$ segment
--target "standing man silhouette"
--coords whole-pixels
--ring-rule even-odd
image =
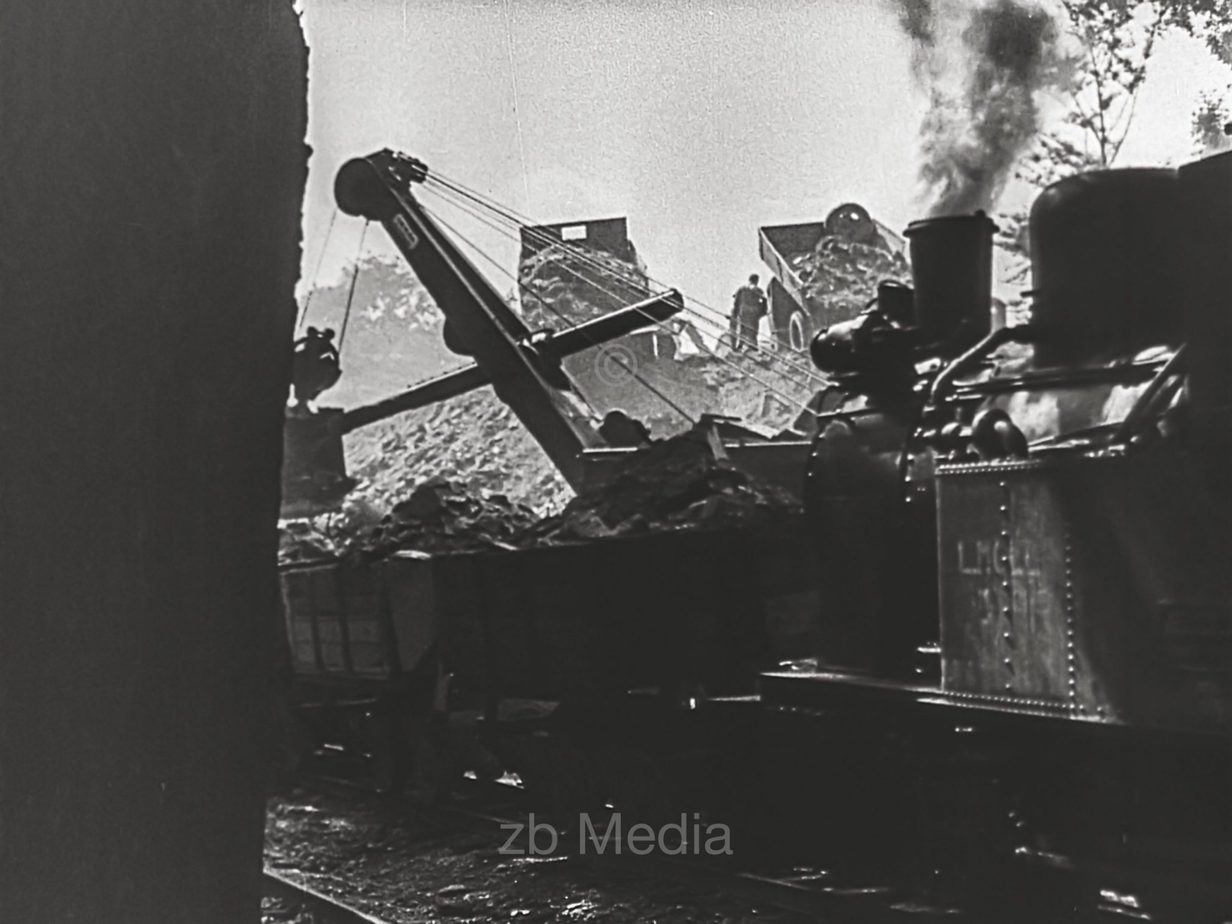
[[[751,274],[746,285],[740,287],[735,293],[731,321],[731,331],[733,350],[756,349],[757,331],[760,320],[768,312],[766,295],[759,286],[759,275]]]

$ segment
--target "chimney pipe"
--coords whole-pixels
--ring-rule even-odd
[[[903,233],[909,242],[917,325],[927,341],[949,340],[961,331],[961,347],[977,342],[987,335],[991,329],[992,239],[997,226],[981,211],[971,215],[938,217],[912,222]]]

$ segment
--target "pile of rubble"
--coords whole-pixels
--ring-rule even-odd
[[[903,254],[889,248],[845,239],[836,235],[822,237],[813,250],[790,258],[790,263],[803,283],[806,297],[835,311],[856,313],[875,295],[878,283],[889,280],[911,284],[910,267]]]
[[[322,526],[302,521],[287,524],[282,533],[279,561],[284,564],[343,557],[347,558],[378,559],[402,550],[438,553],[492,549],[513,549],[537,519],[535,512],[501,494],[482,494],[440,477],[426,480],[383,516],[374,515],[370,507],[354,507],[340,519]]]
[[[397,503],[379,525],[353,542],[350,551],[360,551],[368,557],[382,557],[398,550],[433,552],[465,551],[495,548],[511,549],[522,533],[536,521],[535,513],[527,507],[513,503],[505,494],[484,495],[442,478],[433,478],[420,485],[404,500]]]
[[[650,296],[646,275],[640,266],[600,249],[559,244],[546,247],[522,259],[519,266],[520,301],[524,320],[532,329],[582,323]]]
[[[335,540],[335,533],[331,530],[327,531],[320,523],[308,520],[293,520],[281,524],[278,561],[280,565],[301,564],[329,560],[339,557],[343,550],[340,542]]]
[[[721,457],[705,424],[671,439],[659,441],[631,456],[608,483],[571,500],[560,514],[542,519],[523,536],[522,544],[551,544],[677,529],[737,528],[761,525],[800,511],[800,503],[785,490],[759,482]]]
[[[382,513],[367,503],[351,504],[343,514],[322,525],[300,521],[283,526],[280,561],[285,564],[342,557],[378,558],[403,549],[432,552],[510,549],[678,529],[738,528],[762,525],[799,511],[800,503],[783,489],[760,483],[722,458],[708,427],[701,425],[679,436],[655,442],[630,457],[607,483],[570,500],[560,513],[540,518],[533,510],[501,493],[485,493],[437,476],[427,480]]]
[[[348,472],[361,483],[351,496],[377,509],[388,510],[424,481],[439,476],[461,484],[473,492],[507,494],[514,503],[530,507],[540,515],[559,510],[573,493],[544,451],[504,402],[497,398],[490,386],[354,431],[345,438]]]

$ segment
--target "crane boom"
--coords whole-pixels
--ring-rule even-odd
[[[457,352],[473,357],[479,370],[545,451],[569,483],[575,488],[583,483],[581,451],[604,444],[596,430],[598,423],[551,351],[541,351],[533,334],[493,287],[428,214],[412,192],[412,185],[426,181],[429,169],[417,159],[387,149],[346,162],[340,169],[335,180],[335,197],[342,212],[381,223],[446,318],[446,343]],[[679,293],[672,291],[661,298],[673,299],[676,312],[683,306]]]

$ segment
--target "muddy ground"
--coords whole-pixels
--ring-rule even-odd
[[[651,875],[637,863],[560,853],[547,856],[513,856],[500,853],[509,835],[490,824],[404,803],[298,789],[270,797],[264,846],[266,866],[289,878],[383,920],[400,924],[530,922],[604,922],[608,924],[683,924],[687,922],[795,924],[817,918],[773,908],[754,906],[748,899],[703,882],[682,883]],[[310,915],[284,902],[266,901],[262,924],[315,924]]]

